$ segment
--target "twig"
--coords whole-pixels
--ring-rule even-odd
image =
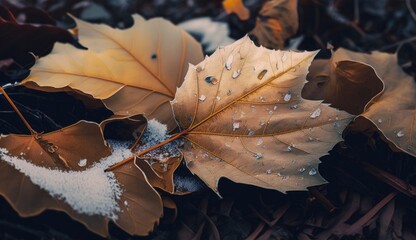
[[[11,99],[3,88],[4,87],[0,87],[0,91],[4,96],[9,103],[18,115],[20,118],[24,123],[32,135],[37,135],[37,133],[30,125],[24,117],[20,111]]]
[[[416,13],[413,9],[411,4],[411,0],[406,0],[406,5],[413,19],[416,21]]]

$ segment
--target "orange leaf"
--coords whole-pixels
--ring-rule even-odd
[[[242,0],[224,0],[223,2],[223,6],[227,14],[235,13],[241,20],[248,20],[250,17],[250,13],[248,9],[246,8],[242,2]]]

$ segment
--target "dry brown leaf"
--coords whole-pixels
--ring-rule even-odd
[[[353,116],[339,111],[317,101],[303,100],[300,96],[309,65],[317,52],[302,52],[276,51],[257,47],[246,37],[218,51],[199,64],[190,68],[183,84],[178,90],[172,104],[177,121],[187,134],[184,155],[188,168],[197,175],[209,186],[216,191],[219,178],[226,177],[233,181],[281,191],[304,190],[309,186],[325,183],[324,179],[318,173],[319,158],[341,140],[341,133]]]
[[[52,86],[58,91],[68,87],[102,100],[107,107],[117,115],[127,115],[144,114],[148,119],[155,118],[167,124],[171,130],[176,126],[174,122],[171,108],[169,102],[174,96],[176,89],[182,82],[188,67],[187,63],[196,63],[203,59],[201,47],[195,40],[182,30],[165,20],[158,18],[146,21],[140,15],[133,15],[135,23],[131,28],[125,30],[113,29],[103,24],[91,24],[80,20],[76,20],[79,31],[79,37],[84,45],[90,49],[86,51],[74,49],[67,45],[61,44],[56,44],[51,54],[39,60],[37,64],[33,67],[30,76],[23,82],[26,86],[50,92]]]
[[[249,19],[250,18],[250,14],[249,10],[245,7],[242,1],[243,0],[224,0],[223,3],[224,10],[225,10],[227,14],[230,14],[235,13],[238,17],[240,19],[244,21]]]
[[[272,0],[270,1],[266,1],[259,13],[259,15],[256,19],[256,23],[255,28],[248,34],[255,38],[259,44],[265,47],[273,49],[283,49],[285,40],[294,35],[298,30],[298,24],[297,1],[289,0]]]
[[[176,193],[175,192],[175,187],[173,177],[176,170],[179,166],[182,160],[181,156],[168,159],[166,162],[152,161],[148,161],[144,159],[136,159],[135,163],[145,174],[150,184],[155,188],[157,188],[172,194]]]
[[[110,154],[111,150],[105,143],[100,126],[94,123],[82,121],[57,131],[37,136],[12,134],[0,137],[0,148],[6,148],[9,155],[21,157],[30,160],[32,164],[46,168],[81,171],[91,166],[102,158]],[[4,161],[0,161],[0,181],[7,184],[0,184],[0,193],[19,214],[25,217],[37,215],[47,209],[51,209],[65,212],[72,218],[81,222],[93,232],[103,236],[108,236],[108,224],[110,220],[104,216],[82,214],[75,211],[65,202],[54,197],[34,183],[29,178],[9,164]],[[118,202],[121,209],[115,222],[120,228],[133,235],[147,235],[158,221],[162,213],[162,205],[160,197],[147,181],[142,171],[130,163],[119,168],[114,171],[115,176],[124,191]],[[84,168],[77,165],[81,159],[88,159]],[[128,206],[123,202],[128,201]]]
[[[378,52],[374,52],[371,54],[358,53],[339,48],[333,55],[333,62],[338,62],[337,67],[340,72],[348,73],[347,77],[343,78],[330,78],[331,83],[327,88],[336,89],[343,87],[344,91],[340,91],[333,90],[333,93],[339,94],[337,105],[345,109],[353,102],[359,101],[358,96],[351,99],[349,95],[344,95],[344,92],[348,93],[353,92],[355,88],[354,84],[358,83],[360,87],[366,85],[369,92],[373,94],[372,98],[368,100],[364,107],[364,111],[361,116],[371,121],[381,132],[389,142],[399,149],[415,157],[416,155],[416,83],[413,78],[405,73],[398,64],[396,55]],[[354,69],[350,66],[357,66],[362,63],[362,67]],[[382,88],[378,89],[381,82]],[[368,72],[373,71],[372,75]]]
[[[309,82],[302,88],[302,96],[307,99],[312,100],[324,100],[325,103],[329,103],[334,107],[348,112],[355,115],[361,114],[364,110],[366,104],[375,96],[382,91],[383,85],[372,68],[364,64],[357,62],[349,61],[338,52],[329,60],[316,60],[312,62],[309,73],[307,78]]]

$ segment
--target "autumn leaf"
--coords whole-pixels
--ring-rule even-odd
[[[173,157],[163,162],[155,161],[149,161],[142,159],[136,159],[135,163],[145,174],[148,180],[152,187],[160,189],[171,194],[175,194],[175,188],[174,181],[173,177],[176,170],[179,166],[182,160],[182,157]]]
[[[298,24],[297,1],[285,0],[272,0],[270,1],[266,1],[260,11],[259,15],[256,19],[256,24],[253,30],[248,34],[254,38],[257,43],[265,47],[273,49],[283,49],[285,40],[297,33],[299,22]]]
[[[214,190],[218,192],[217,185],[220,178],[225,177],[235,182],[249,184],[281,191],[304,190],[309,186],[325,183],[324,179],[318,173],[319,158],[341,140],[341,133],[353,116],[329,107],[321,102],[302,99],[300,95],[309,66],[316,52],[306,52],[276,51],[257,47],[246,37],[226,47],[218,49],[215,53],[196,66],[191,66],[182,85],[177,91],[175,99],[171,102],[177,122],[184,131],[178,135],[183,135],[186,141],[184,155],[188,168]]]
[[[248,20],[250,18],[250,14],[249,10],[245,7],[242,1],[243,0],[224,0],[223,3],[224,10],[225,10],[227,14],[235,13],[239,18],[240,19],[244,21],[244,20]]]
[[[111,149],[105,142],[100,126],[94,123],[82,121],[52,133],[33,135],[21,135],[11,134],[0,138],[1,159],[0,163],[1,175],[0,180],[5,183],[0,186],[0,193],[19,214],[25,217],[37,215],[47,209],[51,209],[65,212],[72,218],[79,221],[92,231],[104,237],[109,235],[108,230],[108,224],[110,220],[131,235],[148,235],[161,216],[163,208],[160,197],[157,193],[149,184],[143,172],[132,163],[127,164],[113,171],[114,177],[122,190],[118,199],[113,199],[116,203],[115,209],[110,208],[107,203],[97,202],[95,194],[100,194],[93,189],[101,189],[103,182],[96,182],[102,179],[95,174],[99,173],[104,174],[104,167],[96,169],[96,164],[111,153]],[[81,191],[80,187],[73,182],[76,178],[84,179],[86,182],[80,184],[94,188],[86,195],[87,200],[82,196],[72,191]],[[79,198],[87,202],[87,207],[80,205]],[[45,186],[55,186],[52,190],[45,191]],[[104,215],[96,213],[97,209],[101,209]],[[116,212],[107,213],[110,209]],[[119,154],[121,150],[113,150]],[[120,160],[124,157],[120,155]],[[130,152],[127,148],[126,152]],[[61,185],[57,186],[61,181]]]
[[[416,156],[416,119],[416,84],[412,77],[406,74],[400,67],[397,62],[397,56],[393,54],[374,52],[370,54],[358,53],[343,49],[339,49],[334,53],[331,61],[336,73],[335,77],[330,77],[327,88],[327,100],[341,109],[356,109],[360,116],[370,120],[391,144],[393,148],[397,148],[413,156]]]
[[[309,82],[302,88],[302,96],[307,99],[312,100],[324,100],[325,103],[329,103],[334,107],[348,112],[355,115],[361,114],[364,110],[366,104],[379,93],[383,90],[383,85],[372,68],[359,62],[349,61],[341,54],[337,53],[332,56],[330,60],[319,59],[312,62],[309,73],[307,78]]]
[[[41,59],[33,68],[30,75],[24,82],[25,86],[47,91],[54,90],[58,91],[68,87],[103,101],[106,106],[117,115],[130,115],[143,114],[149,119],[155,118],[162,122],[167,123],[170,130],[176,127],[169,102],[174,96],[176,89],[182,82],[189,63],[199,62],[203,58],[200,45],[190,36],[169,22],[159,18],[146,21],[140,15],[133,15],[135,23],[131,28],[125,30],[113,29],[105,25],[91,24],[80,20],[76,20],[82,44],[88,47],[89,51],[74,50],[63,44],[56,44],[51,55]]]

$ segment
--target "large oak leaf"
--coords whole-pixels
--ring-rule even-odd
[[[270,50],[256,46],[246,37],[224,48],[221,48],[196,66],[191,66],[183,84],[178,90],[172,104],[178,124],[184,129],[186,142],[184,154],[188,168],[198,176],[217,192],[217,184],[220,178],[225,177],[233,181],[281,191],[302,190],[309,186],[325,183],[324,179],[318,173],[319,158],[341,140],[341,133],[353,116],[332,108],[318,101],[303,100],[300,96],[309,65],[317,52],[291,52]]]
[[[398,64],[396,55],[387,53],[375,52],[368,54],[354,52],[343,49],[339,49],[334,53],[331,61],[333,64],[332,69],[336,74],[328,79],[326,95],[326,101],[342,109],[354,110],[363,117],[371,121],[381,132],[389,142],[399,149],[416,157],[416,83],[413,78],[405,73]]]
[[[23,158],[35,166],[66,171],[84,171],[112,152],[104,140],[101,128],[98,124],[82,121],[57,131],[37,136],[12,134],[0,137],[0,148],[8,149],[8,155]],[[66,212],[72,218],[79,221],[92,231],[102,236],[109,236],[108,229],[109,218],[96,214],[92,215],[77,212],[65,201],[52,196],[46,191],[32,182],[30,178],[5,161],[0,158],[0,181],[7,184],[0,184],[0,195],[4,196],[9,203],[20,215],[25,217],[37,215],[48,209]],[[147,235],[158,221],[162,214],[163,209],[160,197],[157,193],[149,184],[143,172],[131,162],[113,171],[114,175],[123,190],[121,197],[117,201],[120,209],[117,213],[117,219],[113,220],[120,228],[133,235]],[[81,159],[87,159],[85,166],[79,164]]]
[[[167,123],[170,129],[175,127],[171,108],[169,102],[174,96],[176,89],[182,82],[187,69],[187,63],[196,63],[203,58],[201,47],[192,37],[169,22],[158,18],[146,21],[140,15],[133,15],[134,24],[131,28],[124,30],[114,29],[105,25],[91,24],[80,20],[76,20],[82,44],[88,47],[88,51],[74,50],[63,44],[57,44],[50,55],[42,59],[33,67],[30,75],[24,82],[26,86],[48,91],[53,90],[50,87],[60,90],[69,87],[103,101],[105,105],[117,115],[126,115],[143,114],[150,119],[155,118],[162,122]]]

